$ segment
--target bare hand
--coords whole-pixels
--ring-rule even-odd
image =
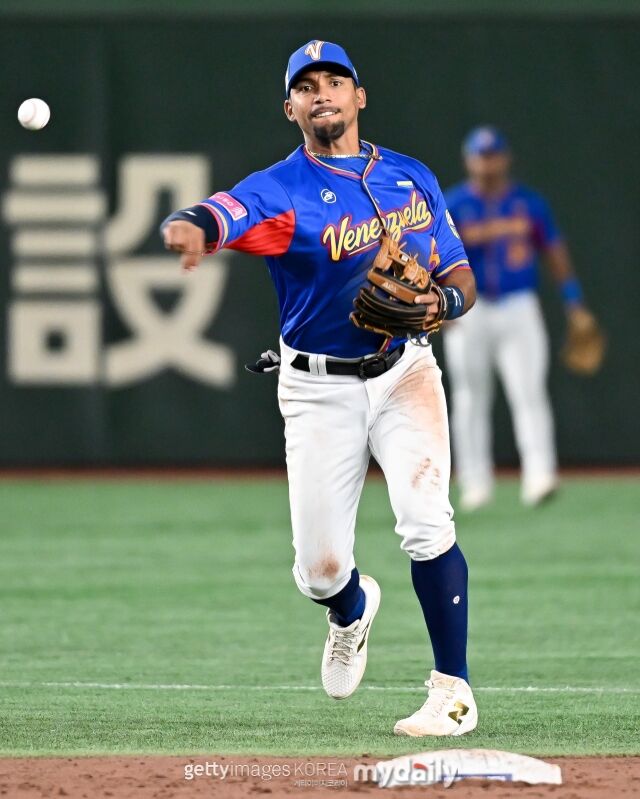
[[[415,299],[415,304],[423,304],[427,305],[428,315],[427,313],[426,322],[434,321],[438,316],[440,308],[440,295],[431,289],[428,293],[419,295]]]
[[[575,328],[582,330],[590,329],[597,325],[595,316],[584,306],[580,304],[570,307],[567,313],[569,319]]]
[[[174,220],[164,227],[163,233],[165,248],[177,252],[181,253],[181,266],[186,271],[192,271],[198,266],[205,252],[205,235],[203,229],[192,223],[182,220]]]

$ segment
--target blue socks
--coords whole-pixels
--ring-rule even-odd
[[[468,569],[463,555],[456,542],[447,552],[432,560],[420,561],[411,560],[411,572],[413,585],[422,609],[434,653],[436,670],[444,674],[461,678],[468,682],[468,673],[466,659],[468,606],[467,593]],[[337,594],[328,598],[314,601],[331,609],[339,625],[348,626],[363,615],[365,604],[365,595],[359,584],[359,571],[353,568],[348,584]]]
[[[338,624],[345,627],[351,624],[363,615],[365,607],[365,595],[359,583],[359,572],[355,567],[351,573],[349,581],[342,590],[335,595],[321,600],[312,600],[318,604],[329,607],[335,616]]]
[[[468,673],[466,659],[468,604],[467,599],[467,585],[468,575],[467,564],[461,551],[456,542],[447,552],[432,560],[420,561],[411,560],[411,572],[413,585],[421,606],[430,637],[435,659],[435,669],[441,673],[461,678],[468,682]]]

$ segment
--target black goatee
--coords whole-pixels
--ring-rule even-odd
[[[337,121],[327,126],[325,125],[316,127],[314,126],[313,131],[316,138],[324,147],[343,136],[345,131],[345,123],[342,121]]]

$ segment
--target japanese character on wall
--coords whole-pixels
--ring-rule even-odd
[[[140,254],[139,249],[159,224],[158,203],[162,193],[171,195],[171,207],[183,206],[208,193],[209,175],[208,159],[197,155],[127,155],[118,164],[118,197],[115,215],[107,219],[107,199],[100,183],[100,163],[94,155],[18,155],[10,162],[10,187],[3,197],[2,216],[10,231],[12,297],[8,310],[8,376],[13,384],[76,386],[100,384],[115,388],[142,382],[165,370],[174,370],[200,383],[228,389],[235,380],[235,358],[229,346],[209,340],[205,335],[220,306],[228,276],[228,253],[221,253],[192,275],[182,275],[172,254]],[[102,279],[130,337],[110,344],[103,341],[100,289]],[[154,290],[176,290],[179,298],[170,311],[163,310],[154,299]]]

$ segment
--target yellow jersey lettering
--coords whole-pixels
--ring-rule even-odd
[[[376,216],[353,225],[351,215],[344,215],[337,224],[330,224],[323,231],[321,235],[322,244],[327,246],[332,261],[338,261],[372,245],[379,239],[382,232],[381,220]],[[406,230],[426,230],[433,224],[433,216],[428,207],[426,200],[418,198],[418,193],[414,189],[407,204],[399,208],[393,209],[385,214],[385,223],[390,236],[398,242]]]

